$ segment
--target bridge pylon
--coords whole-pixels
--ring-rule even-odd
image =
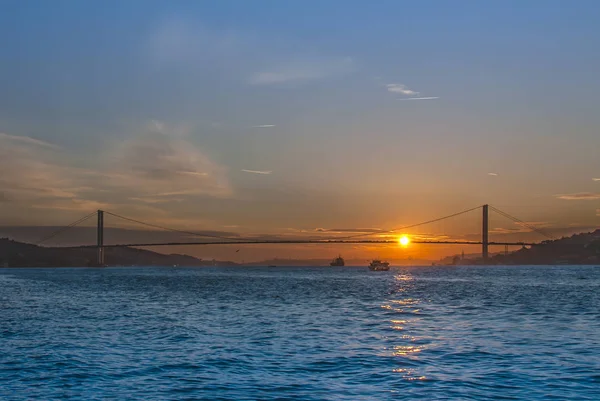
[[[486,262],[488,259],[488,248],[489,242],[488,238],[489,224],[489,215],[488,211],[490,205],[486,204],[482,206],[482,259]]]
[[[104,257],[104,243],[103,239],[104,231],[104,210],[98,210],[97,213],[97,266],[104,266],[105,262]]]

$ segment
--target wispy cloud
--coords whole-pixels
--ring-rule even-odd
[[[70,166],[66,163],[64,155],[59,152],[60,147],[50,143],[27,137],[4,134],[0,134],[0,170],[11,174],[0,174],[0,188],[2,188],[3,200],[10,206],[26,206],[35,209],[44,208],[62,210],[89,210],[106,206],[106,203],[88,198],[89,193],[93,191],[92,185],[86,185],[85,169]]]
[[[412,97],[410,98],[400,98],[396,100],[433,100],[440,99],[440,97]]]
[[[600,181],[600,178],[592,178],[593,181]]]
[[[142,134],[130,138],[117,146],[113,152],[114,156],[111,161],[106,184],[121,192],[131,194],[127,197],[199,195],[218,196],[228,196],[232,191],[225,173],[225,169],[209,158],[204,151],[191,142],[187,137],[186,133],[160,123],[155,123],[147,128]]]
[[[255,170],[243,169],[240,171],[248,173],[257,174],[267,175],[272,174],[272,171],[267,171]]]
[[[569,200],[595,200],[600,199],[600,193],[599,193],[580,192],[582,193],[567,194],[555,195],[558,199]]]
[[[208,225],[212,225],[215,223],[201,218],[195,218],[191,216],[177,217],[169,215],[169,212],[162,215],[152,215],[150,219],[144,219],[145,222],[149,220],[154,224],[155,224],[167,227],[177,227],[182,229],[191,230],[198,234],[215,235],[221,235],[231,237],[238,236],[238,234],[230,232],[214,230],[206,230],[201,228]],[[197,238],[197,236],[189,236],[188,238]],[[135,225],[131,227],[136,227]]]
[[[434,96],[418,96],[420,92],[410,89],[404,84],[391,83],[385,85],[388,92],[405,96],[409,97],[400,97],[396,99],[399,100],[405,101],[407,100],[411,101],[426,100],[433,100],[440,99],[440,97]]]
[[[269,124],[266,124],[262,125],[256,125],[252,127],[254,128],[271,128],[276,126],[277,125]]]
[[[173,202],[180,202],[184,200],[180,198],[170,198],[142,197],[130,197],[129,200],[136,202],[140,202],[150,204],[157,204]]]
[[[315,228],[314,231],[324,233],[359,233],[357,234],[363,233],[367,234],[376,233],[383,231],[382,229],[376,228]]]
[[[177,173],[179,174],[192,176],[201,177],[205,177],[209,175],[209,174],[205,172],[187,171],[178,171]]]
[[[488,171],[488,175],[491,176],[498,176],[498,174],[497,173],[489,172]]]
[[[41,203],[33,204],[31,208],[38,209],[47,209],[67,211],[83,211],[83,212],[110,208],[111,204],[104,202],[88,199],[71,198],[67,199],[49,199]]]
[[[185,196],[201,195],[205,194],[204,190],[200,189],[181,189],[183,190],[179,190],[164,192],[157,193],[156,196],[161,197]],[[174,201],[175,200],[180,201],[180,200],[176,198],[172,198],[168,200],[170,201]]]
[[[221,31],[210,29],[196,22],[183,18],[169,18],[161,22],[150,36],[148,49],[152,60],[162,64],[185,63],[197,63],[208,60],[223,59],[236,56],[248,35],[229,31]]]
[[[39,146],[54,149],[59,149],[60,147],[56,145],[40,140],[26,136],[19,136],[9,135],[4,133],[0,133],[0,140],[18,142],[25,144]]]
[[[402,84],[391,83],[386,85],[388,92],[400,94],[408,96],[412,96],[419,95],[419,92],[409,89],[406,85]]]
[[[499,234],[506,234],[527,233],[532,231],[529,228],[518,225],[518,226],[506,228],[504,227],[497,227],[490,229],[490,233]],[[532,221],[530,222],[523,222],[530,226],[534,226],[541,229],[544,228],[550,228],[552,225],[548,222],[539,221],[541,222]]]
[[[108,147],[107,152],[99,158],[107,164],[98,166],[93,170],[77,164],[69,156],[69,152],[53,144],[31,138],[0,134],[0,171],[11,173],[0,175],[1,200],[4,204],[3,215],[10,215],[10,210],[35,209],[50,209],[66,211],[125,208],[132,204],[137,206],[178,202],[197,196],[226,197],[233,193],[226,174],[226,169],[209,158],[204,151],[188,140],[186,134],[159,122],[152,122],[141,133]]]
[[[348,57],[347,58],[335,59],[311,60],[313,61],[300,60],[284,63],[257,73],[250,77],[249,83],[253,85],[273,85],[322,79],[328,77],[342,75],[351,72],[354,68],[354,63],[352,59]]]

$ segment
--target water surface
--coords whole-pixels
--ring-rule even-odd
[[[547,267],[430,267],[394,268],[388,272],[370,272],[364,268],[188,268],[26,269],[0,269],[0,400],[40,399],[49,400],[104,400],[141,399],[164,400],[282,400],[491,399],[600,399],[600,268],[575,266]]]

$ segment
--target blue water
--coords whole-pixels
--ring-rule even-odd
[[[453,267],[399,268],[386,272],[370,272],[363,268],[116,268],[94,269],[0,269],[0,400],[38,399],[43,400],[262,400],[515,399],[600,400],[600,267],[512,267]]]

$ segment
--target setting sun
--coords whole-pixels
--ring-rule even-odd
[[[403,246],[407,246],[410,242],[410,240],[408,236],[404,235],[398,239],[399,244]]]

